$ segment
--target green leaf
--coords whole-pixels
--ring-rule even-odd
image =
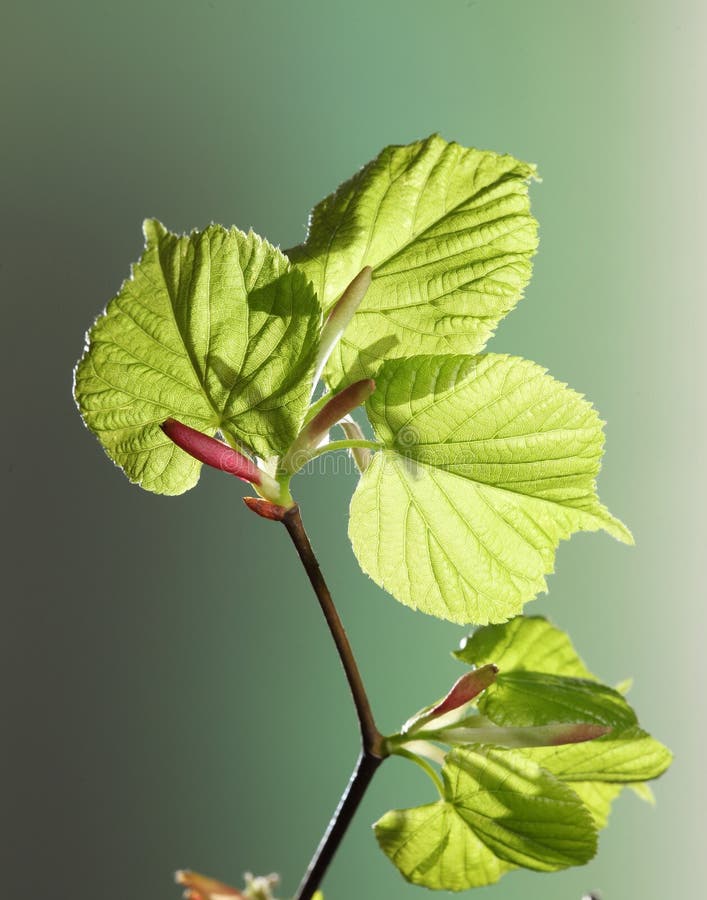
[[[423,353],[477,353],[482,349],[502,317],[516,305],[531,275],[531,258],[537,246],[537,226],[529,211],[528,182],[535,175],[534,167],[508,156],[466,148],[436,136],[405,146],[391,146],[313,209],[305,243],[287,253],[314,283],[324,309],[328,310],[363,266],[372,266],[374,282],[328,363],[325,374],[330,384],[338,386],[373,375],[383,359]]]
[[[635,725],[622,730],[613,732],[590,742],[550,747],[536,747],[523,751],[527,756],[565,781],[595,781],[621,783],[641,782],[655,778],[664,773],[671,763],[672,756],[669,750],[639,727]]]
[[[451,802],[441,800],[435,803],[409,809],[389,811],[375,823],[375,833],[380,847],[407,880],[414,884],[437,890],[460,891],[494,883],[506,872],[514,867],[498,858],[473,832],[459,815]]]
[[[119,292],[88,334],[88,345],[76,371],[75,396],[87,426],[99,437],[107,452],[131,480],[157,493],[178,494],[195,485],[201,465],[175,446],[158,427],[169,416],[212,436],[219,429],[227,438],[264,458],[281,453],[295,437],[308,402],[321,315],[317,300],[302,273],[292,270],[283,254],[256,235],[214,225],[185,237],[172,235],[158,222],[149,219],[144,226],[146,244],[144,254]]]
[[[518,613],[546,584],[544,576],[553,570],[556,546],[575,531],[603,529],[620,540],[631,542],[630,532],[597,500],[595,482],[603,450],[602,424],[591,405],[529,361],[489,353],[482,356],[424,356],[386,362],[376,377],[377,390],[366,404],[371,424],[387,450],[377,453],[360,481],[351,504],[350,538],[362,569],[404,604],[458,623],[501,622]]]
[[[460,815],[489,848],[507,862],[543,871],[550,871],[587,862],[596,853],[596,832],[582,804],[573,791],[520,752],[487,747],[473,749],[457,748],[448,755],[443,773],[447,786],[448,796]]]
[[[601,782],[572,782],[572,789],[580,798],[593,817],[598,830],[605,828],[608,822],[612,804],[624,787],[620,784]]]
[[[568,635],[541,616],[519,616],[506,623],[490,625],[479,628],[471,635],[465,638],[460,649],[454,653],[457,659],[470,665],[479,666],[494,663],[505,673],[516,671],[532,671],[594,680],[595,676],[588,670],[577,653]]]
[[[480,712],[496,724],[502,726],[536,726],[554,723],[591,723],[609,726],[614,729],[625,729],[634,726],[637,721],[634,712],[622,696],[613,689],[589,680],[527,671],[517,671],[498,675],[496,680],[481,697],[478,704]]]
[[[448,754],[443,770],[444,796],[437,803],[413,809],[388,812],[375,826],[377,838],[384,851],[408,880],[436,889],[459,890],[491,883],[510,867],[521,866],[541,871],[550,871],[586,863],[596,852],[596,830],[591,816],[573,790],[517,751],[476,747],[455,749]]]

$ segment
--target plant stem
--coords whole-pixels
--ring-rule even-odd
[[[364,448],[374,450],[380,450],[382,446],[379,442],[364,439],[341,439],[343,440],[331,441],[321,446],[313,448],[307,451],[301,451],[296,459],[297,472],[314,459],[328,452],[332,452],[345,449]]]
[[[310,900],[318,888],[332,860],[375,773],[384,759],[363,751],[360,755],[347,787],[330,821],[326,831],[312,859],[295,896],[295,900]]]
[[[356,767],[305,874],[294,900],[311,900],[326,872],[376,771],[388,753],[384,740],[376,725],[362,679],[350,644],[306,532],[297,506],[293,506],[284,513],[282,520],[298,553],[318,600],[333,639],[352,694],[361,733],[362,748]]]
[[[364,753],[380,759],[384,756],[383,739],[376,726],[370,705],[354,655],[343,625],[323,576],[300,516],[299,509],[296,505],[287,510],[282,519],[301,560],[318,600],[333,639],[345,673],[353,699],[359,723]]]

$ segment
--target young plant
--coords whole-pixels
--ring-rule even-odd
[[[546,872],[585,863],[596,853],[597,831],[606,824],[611,803],[626,784],[649,798],[646,784],[669,766],[670,752],[644,732],[621,692],[601,684],[583,664],[566,636],[541,617],[522,617],[523,606],[545,588],[558,543],[577,531],[601,529],[628,544],[631,534],[599,501],[595,486],[603,449],[602,423],[590,403],[530,361],[482,350],[499,321],[516,305],[529,279],[538,238],[527,195],[535,167],[507,157],[432,138],[387,149],[313,209],[306,242],[284,254],[259,236],[216,225],[178,237],[153,220],[145,222],[145,253],[92,329],[76,371],[75,396],[85,422],[130,480],[155,493],[180,494],[197,484],[202,463],[213,466],[252,484],[257,496],[244,499],[253,512],[284,524],[304,565],[333,637],[352,693],[361,731],[361,752],[355,772],[295,896],[307,900],[315,893],[375,771],[391,755],[407,759],[426,770],[440,796],[434,803],[386,813],[374,826],[379,845],[407,880],[431,888],[457,891],[492,883],[517,866]],[[350,506],[349,536],[362,569],[403,604],[453,622],[480,626],[455,654],[468,668],[445,697],[409,719],[396,735],[379,732],[350,644],[303,526],[291,489],[292,477],[318,454],[349,451],[362,473]],[[189,871],[177,875],[191,900],[270,897],[274,879],[250,879],[243,892]],[[373,435],[354,416],[363,406]]]

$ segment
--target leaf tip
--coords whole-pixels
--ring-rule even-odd
[[[499,670],[495,664],[488,664],[462,675],[455,683],[448,693],[431,711],[430,716],[437,717],[467,704],[492,684],[495,680]]]
[[[635,540],[632,533],[626,525],[619,519],[607,513],[607,518],[603,527],[606,532],[620,542],[629,546],[635,546]]]
[[[156,242],[167,233],[167,230],[163,224],[156,218],[147,218],[143,220],[142,226],[142,230],[146,246]]]

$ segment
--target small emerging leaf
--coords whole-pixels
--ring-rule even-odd
[[[295,472],[306,464],[312,450],[327,440],[330,429],[363,403],[375,390],[375,382],[371,379],[365,379],[354,383],[334,394],[304,427],[283,458],[281,464],[282,469],[287,472]]]
[[[519,616],[506,623],[481,627],[463,640],[461,649],[454,653],[457,659],[467,664],[478,666],[494,662],[503,672],[530,671],[595,680],[595,676],[588,670],[577,653],[568,635],[541,616]]]
[[[437,703],[423,709],[405,723],[402,729],[403,733],[408,732],[413,733],[434,720],[467,705],[489,686],[493,683],[498,673],[497,667],[491,664],[469,672],[459,678],[444,698]]]
[[[317,383],[331,354],[362,301],[371,283],[372,271],[370,267],[366,266],[354,278],[342,294],[331,310],[322,329],[317,357],[313,382]]]
[[[637,720],[634,712],[619,693],[610,688],[589,680],[527,671],[513,671],[499,675],[492,688],[480,699],[479,708],[481,713],[500,726],[533,726],[554,723],[593,723],[619,730],[635,726]]]

